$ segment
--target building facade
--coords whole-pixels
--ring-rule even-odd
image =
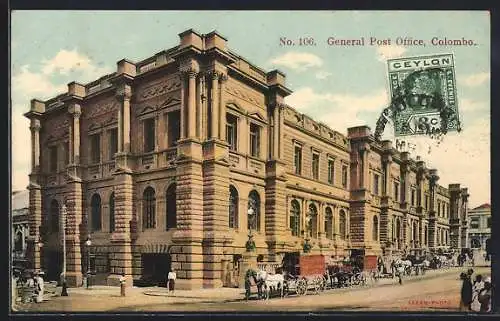
[[[450,226],[446,216],[436,218],[431,205],[440,201],[450,204],[448,190],[435,188],[436,173],[426,170],[422,162],[413,163],[407,155],[393,155],[393,148],[374,142],[368,128],[349,129],[349,138],[284,104],[284,98],[292,92],[285,86],[285,75],[277,70],[266,72],[226,48],[226,39],[216,32],[202,34],[189,30],[180,34],[179,45],[140,62],[118,61],[116,72],[85,85],[71,82],[66,93],[46,101],[32,100],[31,110],[24,115],[31,120],[32,150],[32,172],[30,176],[30,233],[28,251],[33,269],[44,269],[55,279],[61,271],[61,210],[63,203],[66,207],[67,282],[72,286],[79,286],[86,271],[92,271],[97,283],[115,284],[122,273],[137,281],[142,279],[163,280],[171,268],[176,269],[179,287],[184,289],[238,285],[241,261],[249,231],[255,241],[259,262],[277,262],[299,256],[309,244],[310,253],[324,254],[335,260],[349,255],[353,248],[379,253],[388,249],[419,248],[424,240],[424,233],[431,235],[427,243],[432,247],[448,244]],[[395,175],[395,182],[412,181],[400,190],[410,194],[410,186],[415,189],[415,209],[411,210],[407,196],[392,202],[392,187],[383,187],[381,177],[378,203],[369,195],[372,173],[383,173],[382,167]],[[375,168],[360,165],[359,159],[373,163]],[[393,239],[391,225],[393,221],[399,228]],[[420,202],[429,195],[425,212]],[[377,230],[372,236],[371,222],[376,222]],[[359,154],[367,145],[373,152]],[[436,233],[442,233],[441,243],[436,242]],[[419,236],[408,237],[415,227]],[[394,157],[389,166],[382,160]]]
[[[29,211],[29,192],[25,190],[23,191],[15,191],[12,193],[11,222],[12,222],[11,229],[11,239],[12,259],[12,263],[14,267],[24,268],[27,263],[26,251],[27,247],[27,241],[29,233],[28,215]]]
[[[348,128],[351,152],[350,161],[350,201],[351,223],[350,228],[352,247],[367,255],[399,256],[409,254],[423,254],[430,251],[447,250],[460,247],[458,243],[453,245],[453,232],[452,219],[465,217],[462,204],[467,204],[467,189],[460,189],[459,185],[453,184],[447,188],[438,184],[439,177],[436,169],[431,169],[418,157],[412,160],[408,152],[398,152],[392,145],[391,141],[376,142],[368,126]],[[458,201],[460,201],[460,206],[451,206]],[[458,189],[458,194],[450,193]],[[461,219],[458,223],[463,224]]]
[[[492,224],[491,211],[491,204],[484,204],[472,209],[470,209],[468,215],[468,234],[467,247],[477,249],[486,250],[486,245],[490,242],[491,236],[491,228]]]

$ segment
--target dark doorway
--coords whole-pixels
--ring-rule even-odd
[[[290,274],[295,275],[299,275],[299,265],[300,253],[298,252],[287,252],[289,253],[285,253],[283,260],[283,270]]]
[[[171,259],[169,254],[165,253],[146,253],[141,255],[142,269],[142,276],[140,280],[137,285],[140,286],[161,286],[165,287],[166,283],[167,275],[170,270],[171,266]]]
[[[48,269],[44,272],[46,272],[46,280],[51,281],[58,281],[60,280],[60,276],[62,272],[63,259],[63,255],[62,251],[58,251],[52,250],[46,252],[45,260],[45,264],[44,266]]]

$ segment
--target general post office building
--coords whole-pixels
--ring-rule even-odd
[[[426,168],[424,162],[411,160],[407,153],[398,153],[389,142],[375,142],[368,126],[350,128],[347,137],[284,104],[284,98],[292,93],[285,85],[285,75],[277,70],[266,72],[228,49],[225,38],[216,32],[202,34],[189,30],[180,34],[180,44],[137,63],[120,60],[116,71],[88,84],[69,83],[67,92],[46,101],[32,100],[30,111],[24,115],[31,120],[32,162],[30,185],[28,256],[33,269],[45,269],[50,278],[57,279],[62,269],[61,223],[65,225],[67,283],[78,287],[87,271],[93,271],[93,283],[115,284],[122,273],[137,282],[147,279],[161,282],[172,267],[177,273],[177,286],[184,289],[207,287],[238,286],[240,264],[250,230],[254,238],[259,262],[278,262],[303,253],[305,240],[312,246],[310,253],[323,253],[333,260],[349,256],[353,249],[368,254],[398,255],[406,251],[458,246],[468,191],[455,184],[448,189],[437,185],[437,172]]]

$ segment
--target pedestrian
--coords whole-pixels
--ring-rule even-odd
[[[126,295],[125,291],[126,287],[126,280],[125,273],[122,273],[119,279],[120,285],[120,295],[124,297]]]
[[[472,285],[470,277],[471,276],[467,274],[469,273],[463,273],[463,271],[460,275],[460,279],[462,280],[461,297],[459,309],[461,311],[470,311],[470,305],[472,302]]]
[[[472,301],[470,308],[473,311],[478,312],[480,309],[480,303],[478,299],[479,294],[484,287],[484,283],[482,280],[482,275],[478,274],[475,278],[475,280],[473,284],[473,288]]]
[[[44,272],[42,271],[38,273],[35,279],[36,288],[36,292],[35,293],[37,294],[36,298],[36,302],[39,303],[43,302],[44,290],[44,278],[43,280]]]
[[[11,295],[12,305],[11,307],[13,311],[17,311],[15,305],[17,301],[17,276],[15,271],[13,271],[11,283],[11,291],[12,291]]]
[[[491,280],[488,276],[484,281],[484,287],[481,291],[478,296],[478,299],[480,303],[480,312],[491,312]]]
[[[174,293],[175,289],[176,271],[172,268],[170,272],[168,274],[168,291]]]
[[[397,271],[398,281],[401,286],[402,284],[402,276],[405,270],[403,264],[400,263],[397,267]]]

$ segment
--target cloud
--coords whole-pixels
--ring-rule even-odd
[[[41,66],[38,72],[33,70],[30,65],[24,65],[20,67],[18,71],[13,73],[11,81],[12,111],[12,122],[11,135],[13,149],[12,150],[12,184],[14,189],[24,189],[28,183],[28,175],[31,169],[31,146],[29,126],[29,120],[24,117],[23,113],[28,111],[31,98],[36,98],[44,100],[67,91],[67,83],[73,80],[84,83],[94,80],[103,75],[111,71],[108,67],[98,67],[88,56],[78,53],[76,49],[71,51],[61,50],[54,55],[51,59],[46,59],[41,62]]]
[[[469,87],[473,87],[481,85],[486,82],[490,79],[490,73],[488,72],[483,72],[479,73],[473,74],[463,77],[461,77],[458,79],[460,83],[464,85]]]
[[[292,52],[288,52],[283,55],[275,58],[270,61],[271,64],[281,66],[295,70],[299,71],[301,72],[313,67],[319,67],[323,65],[323,60],[319,57],[315,55],[310,53]]]
[[[61,84],[58,85],[51,82],[50,77],[42,73],[35,73],[30,70],[28,65],[26,65],[21,67],[19,72],[12,77],[12,92],[14,103],[28,103],[21,100],[29,100],[34,97],[47,98],[65,90],[67,85]]]
[[[481,100],[477,100],[465,98],[461,98],[458,104],[458,109],[460,113],[465,112],[484,112],[489,110],[489,104],[486,102]]]
[[[378,56],[378,60],[382,62],[386,62],[386,60],[393,58],[401,57],[407,50],[405,47],[401,46],[394,45],[390,45],[388,46],[381,46],[377,47],[376,51]]]
[[[325,71],[318,71],[317,73],[316,71],[315,77],[318,79],[322,80],[327,78],[331,76],[332,74],[332,73]]]
[[[285,98],[286,103],[300,111],[309,115],[315,119],[317,119],[331,127],[333,129],[345,134],[348,127],[363,125],[369,124],[366,117],[379,117],[377,116],[372,116],[382,110],[388,104],[388,97],[384,89],[377,90],[365,95],[357,95],[346,93],[318,93],[308,86],[295,91],[293,94]]]

